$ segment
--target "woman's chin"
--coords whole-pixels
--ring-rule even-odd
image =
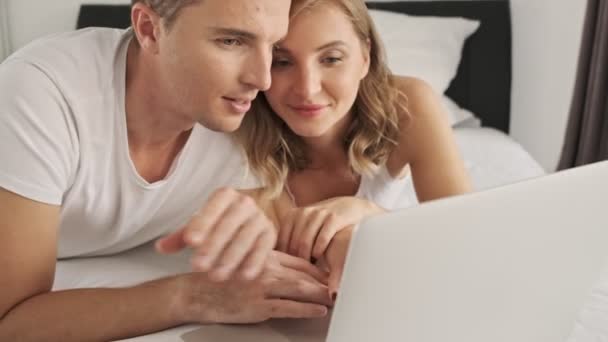
[[[305,138],[317,138],[323,136],[326,132],[323,130],[308,128],[306,129],[302,129],[294,130],[292,129],[294,133],[300,137]]]

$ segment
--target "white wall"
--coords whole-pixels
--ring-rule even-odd
[[[553,0],[511,0],[513,27],[513,86],[511,134],[549,171],[554,170],[561,151],[575,74],[586,0],[557,1]],[[9,2],[10,24],[13,48],[17,48],[37,37],[47,33],[70,30],[75,26],[78,9],[81,3],[128,3],[128,0],[62,0],[58,1],[40,0],[0,0]]]
[[[14,49],[20,47],[34,39],[43,35],[51,33],[71,30],[75,28],[76,24],[77,16],[80,5],[84,3],[102,3],[115,4],[130,3],[130,0],[0,0],[8,2],[10,18],[11,40]]]
[[[575,79],[576,69],[586,6],[586,1],[582,0],[557,1],[553,0],[512,0],[514,50],[513,55],[514,69],[512,99],[512,115],[511,128],[512,136],[517,140],[549,171],[553,171],[557,166],[562,146]]]

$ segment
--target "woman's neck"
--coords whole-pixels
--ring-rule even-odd
[[[329,130],[323,136],[308,138],[303,138],[306,150],[306,154],[310,161],[309,169],[340,169],[348,166],[348,156],[344,146],[345,138],[352,121],[352,116],[348,114],[339,121]]]

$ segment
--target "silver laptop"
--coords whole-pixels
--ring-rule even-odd
[[[608,253],[608,161],[490,190],[433,202],[371,219],[361,225],[351,245],[342,284],[327,336],[328,342],[389,341],[423,342],[561,342],[567,339],[592,287],[605,269]]]
[[[360,226],[351,245],[338,299],[331,318],[312,320],[276,320],[253,326],[203,326],[180,336],[187,342],[220,341],[308,342],[353,342],[565,342],[568,337],[593,285],[607,269],[608,249],[608,162],[604,162],[477,193],[437,201],[370,219]]]

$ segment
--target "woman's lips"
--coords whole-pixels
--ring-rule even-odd
[[[327,105],[323,105],[313,104],[311,105],[290,105],[290,108],[297,113],[302,116],[309,117],[313,117],[318,115],[321,114],[324,109],[328,107]]]

